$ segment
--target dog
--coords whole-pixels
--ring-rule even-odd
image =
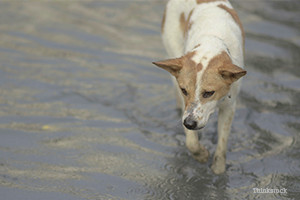
[[[161,28],[163,43],[170,59],[165,60],[152,63],[167,71],[172,75],[172,79],[177,91],[177,106],[182,109],[182,121],[186,137],[186,145],[194,159],[202,163],[206,163],[209,157],[209,152],[204,146],[199,143],[197,131],[205,127],[211,114],[218,108],[218,141],[211,168],[215,174],[222,174],[225,170],[227,143],[229,134],[234,116],[236,104],[236,99],[241,87],[241,78],[247,73],[244,69],[244,50],[245,36],[241,22],[237,14],[228,0],[170,0],[167,4],[165,10]]]

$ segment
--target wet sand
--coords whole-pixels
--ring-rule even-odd
[[[155,1],[43,2],[0,2],[0,180],[1,199],[129,199],[255,199],[298,198],[300,175],[300,122],[300,24],[300,2],[291,1],[236,1],[232,2],[242,21],[246,35],[245,67],[248,73],[244,79],[228,144],[226,172],[217,176],[211,171],[212,155],[206,164],[201,164],[192,159],[184,144],[185,138],[176,104],[175,93],[168,73],[152,65],[151,61],[161,60],[167,57],[160,38],[160,25],[166,1]],[[210,117],[209,123],[201,132],[201,142],[214,155],[217,139],[217,113]],[[259,194],[253,192],[253,188],[287,189],[287,193]]]

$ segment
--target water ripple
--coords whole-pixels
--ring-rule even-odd
[[[162,192],[157,191],[157,189],[156,188],[152,188],[146,185],[142,186],[133,186],[128,189],[127,193],[135,197],[146,199],[162,199]]]

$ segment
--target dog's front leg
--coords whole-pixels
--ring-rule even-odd
[[[191,153],[193,158],[201,163],[206,163],[209,157],[209,152],[204,146],[200,144],[198,140],[198,136],[197,131],[195,131],[189,130],[184,127],[186,136],[186,145],[189,150]]]
[[[215,174],[220,174],[224,172],[225,171],[226,155],[227,147],[227,143],[231,127],[232,122],[234,117],[235,109],[235,102],[233,102],[219,108],[218,121],[218,142],[216,151],[214,157],[213,162],[212,169]]]

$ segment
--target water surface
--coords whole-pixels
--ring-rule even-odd
[[[206,164],[201,164],[192,159],[184,144],[185,138],[176,106],[175,93],[168,73],[152,65],[151,61],[161,60],[167,57],[160,38],[160,25],[166,1],[152,1],[30,2],[0,2],[0,174],[0,191],[2,199],[138,199],[254,199],[294,199],[298,198],[300,175],[300,69],[300,5],[298,1],[232,1],[240,17],[246,33],[246,49],[245,66],[248,73],[244,79],[229,140],[225,173],[217,176],[211,171],[212,155]],[[217,141],[217,116],[215,113],[201,133],[201,141],[213,156]],[[287,193],[255,194],[253,188],[287,189]]]

